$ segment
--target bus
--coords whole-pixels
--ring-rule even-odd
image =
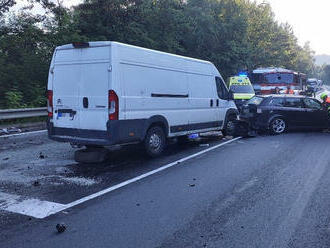
[[[292,90],[304,90],[306,83],[307,78],[305,74],[282,68],[259,68],[252,71],[249,75],[250,80],[252,83],[256,94],[271,94],[275,93],[277,87],[280,90],[284,90],[288,88],[289,85]]]

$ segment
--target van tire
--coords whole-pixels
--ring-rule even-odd
[[[86,148],[88,149],[83,149],[75,151],[74,156],[74,160],[79,163],[83,163],[87,164],[94,163],[102,163],[106,161],[109,157],[109,152],[107,149],[103,148],[92,148],[94,149]]]
[[[231,115],[229,115],[227,119],[226,117],[226,121],[222,132],[224,136],[235,136],[236,130],[235,126],[235,122],[237,119],[237,115],[233,114]]]
[[[160,156],[163,152],[166,146],[166,137],[163,128],[159,126],[152,126],[147,132],[144,142],[144,145],[146,153],[151,157],[155,157]]]

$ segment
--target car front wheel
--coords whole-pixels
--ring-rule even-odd
[[[278,135],[284,133],[287,129],[287,125],[284,119],[280,118],[275,118],[275,119],[271,121],[270,126],[270,130],[271,134],[276,135]]]

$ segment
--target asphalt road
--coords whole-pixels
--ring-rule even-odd
[[[330,164],[329,133],[301,133],[297,132],[278,136],[265,136],[249,139],[242,139],[218,148],[97,198],[43,219],[36,219],[16,214],[4,212],[0,215],[1,220],[0,235],[0,247],[62,247],[230,247],[330,247]],[[72,151],[68,146],[47,141],[44,136],[39,136],[40,143],[34,145],[24,144],[29,140],[0,142],[1,147],[8,146],[0,151],[0,170],[10,170],[10,166],[14,166],[28,182],[18,179],[2,180],[0,189],[6,193],[25,195],[62,203],[66,203],[147,172],[178,159],[193,154],[206,148],[197,144],[191,144],[184,146],[174,145],[170,147],[166,155],[161,158],[153,160],[146,159],[136,148],[115,152],[114,162],[102,165],[78,165],[72,162]],[[28,156],[38,156],[40,150],[48,156],[39,163],[40,157],[33,162],[35,175],[23,166],[20,156],[28,163]],[[37,174],[42,181],[44,176],[49,175],[37,190],[29,185]],[[67,178],[78,178],[93,181],[82,185],[67,184]],[[55,225],[62,222],[66,223],[67,229],[63,234],[57,234]],[[211,147],[222,142],[222,140],[207,141]],[[64,168],[68,169],[69,173],[63,172]]]

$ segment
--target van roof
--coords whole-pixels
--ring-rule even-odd
[[[191,61],[193,61],[205,64],[209,64],[215,66],[210,61],[202,60],[184,56],[174,54],[146,48],[141,47],[127,44],[122,43],[113,41],[94,41],[92,42],[88,42],[90,48],[91,47],[96,47],[113,46],[113,45],[136,48],[143,50],[150,51],[161,54],[165,54],[188,60]],[[74,47],[72,43],[70,44],[62,45],[57,47],[56,50],[63,50],[70,49],[74,49]]]

